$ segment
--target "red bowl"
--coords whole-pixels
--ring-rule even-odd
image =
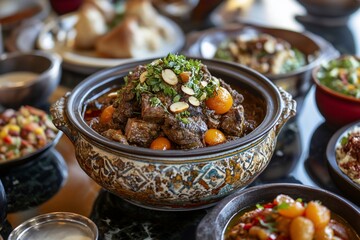
[[[337,92],[321,84],[319,80],[316,76],[320,68],[320,66],[314,69],[312,73],[312,77],[316,85],[315,96],[317,106],[320,112],[330,126],[337,128],[358,120],[360,120],[360,100]]]

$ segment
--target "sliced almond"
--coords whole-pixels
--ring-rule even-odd
[[[144,72],[140,75],[140,80],[139,78],[140,82],[140,83],[144,83],[145,82],[147,78],[147,73],[149,72],[146,71]]]
[[[184,85],[183,86],[182,84],[181,89],[185,94],[190,95],[190,96],[195,94],[194,90],[191,88]]]
[[[188,98],[190,104],[194,106],[199,106],[200,105],[200,101],[195,97],[194,96],[190,96],[189,99]]]
[[[177,102],[170,105],[170,111],[174,113],[179,113],[184,111],[188,109],[189,107],[188,103],[184,102]]]
[[[208,84],[209,83],[205,81],[201,81],[200,84],[203,88],[207,86]]]
[[[164,81],[170,85],[176,85],[178,83],[178,79],[175,73],[170,69],[166,69],[162,71],[162,77]]]
[[[200,99],[201,101],[205,100],[207,96],[206,92],[205,92],[201,95]]]
[[[218,86],[220,85],[220,82],[218,78],[214,77],[212,77],[213,83]]]
[[[161,59],[156,59],[158,60],[155,60],[152,62],[151,63],[152,66],[158,65],[163,62],[162,61]]]
[[[181,74],[180,72],[180,77],[183,83],[187,83],[189,81],[191,74],[191,72],[182,72]]]
[[[265,42],[264,47],[265,51],[271,54],[275,52],[275,46],[276,48],[275,44],[277,43],[273,42],[275,41],[269,40]]]
[[[116,92],[112,92],[108,94],[108,97],[113,98],[117,97],[118,95],[118,93]]]

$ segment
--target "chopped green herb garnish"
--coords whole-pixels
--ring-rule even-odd
[[[272,233],[277,231],[276,226],[276,222],[265,222],[264,220],[260,219],[259,218],[259,222],[261,226],[265,228],[270,232]]]
[[[341,138],[340,142],[342,146],[346,145],[348,142],[348,136],[343,136],[345,137]]]
[[[188,117],[190,116],[190,112],[186,111],[181,112],[176,114],[176,119],[177,119],[184,123],[184,124],[188,124],[189,122]]]
[[[282,202],[280,204],[276,206],[276,208],[277,210],[282,209],[287,209],[290,207],[289,203],[283,202]]]
[[[260,204],[256,204],[256,208],[261,210],[265,208]]]

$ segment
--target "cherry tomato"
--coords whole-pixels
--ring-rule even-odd
[[[150,146],[151,149],[158,150],[167,150],[171,149],[171,142],[165,137],[159,136],[161,137],[158,137],[154,140],[153,141]]]
[[[220,130],[216,129],[209,129],[205,132],[204,139],[206,144],[211,146],[215,145],[220,144],[226,141],[226,137],[225,136]]]
[[[219,88],[210,99],[209,97],[205,102],[207,106],[208,107],[213,110],[214,110],[216,114],[223,114],[227,112],[231,109],[233,103],[233,99],[231,95],[225,88],[221,87],[219,87]]]
[[[105,124],[109,123],[112,119],[113,114],[115,109],[114,108],[111,104],[110,106],[106,107],[102,112],[100,116],[100,123]]]

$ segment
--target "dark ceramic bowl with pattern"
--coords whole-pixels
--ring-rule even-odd
[[[153,59],[125,64],[101,71],[90,76],[77,86],[73,91],[57,101],[51,108],[51,112],[54,124],[68,136],[75,146],[76,158],[82,169],[94,180],[105,189],[134,204],[144,207],[153,209],[179,211],[208,207],[228,195],[247,186],[265,169],[271,158],[275,148],[277,136],[281,128],[296,112],[296,103],[288,93],[278,88],[265,77],[250,69],[230,63],[212,60],[199,59],[208,69],[212,75],[222,79],[234,87],[245,88],[252,92],[255,96],[264,100],[264,117],[259,126],[247,135],[238,139],[214,146],[188,150],[178,150],[156,151],[151,149],[116,143],[102,136],[89,127],[83,118],[85,105],[90,100],[114,87],[123,84],[123,78],[138,65],[144,65],[150,63]]]
[[[224,199],[206,215],[198,225],[196,235],[196,239],[219,240],[223,240],[226,228],[235,215],[245,210],[253,210],[256,204],[259,204],[271,202],[280,194],[285,194],[295,199],[300,197],[304,202],[315,201],[320,201],[322,205],[329,209],[333,213],[347,222],[354,231],[349,234],[351,237],[347,239],[358,239],[355,235],[359,236],[360,232],[360,221],[353,221],[360,218],[360,211],[354,204],[343,198],[328,191],[313,187],[299,184],[281,183],[277,183],[275,184],[267,184],[253,187],[243,190]]]

